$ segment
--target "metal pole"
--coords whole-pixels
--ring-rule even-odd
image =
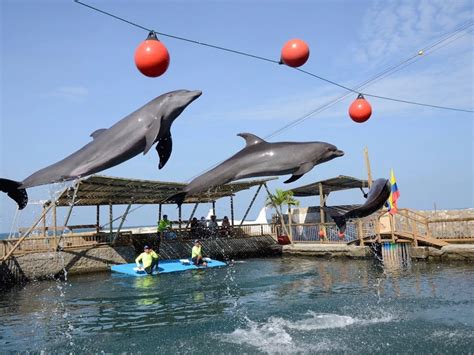
[[[178,221],[179,226],[179,230],[181,230],[182,224],[182,208],[180,204],[178,211],[179,215],[178,216],[179,220]]]
[[[162,205],[160,202],[159,206],[158,221],[158,222],[161,221],[162,217]]]
[[[249,206],[246,211],[242,220],[240,224],[240,226],[242,226],[251,208],[252,207],[255,200],[258,194],[262,187],[262,184],[260,184],[256,192],[251,201]]]
[[[212,205],[213,215],[216,215],[215,203],[217,202],[213,201],[212,200]]]

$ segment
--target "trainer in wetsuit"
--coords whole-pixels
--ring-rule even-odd
[[[192,256],[191,256],[193,264],[197,266],[201,265],[206,266],[207,266],[207,264],[203,259],[201,249],[201,243],[199,240],[195,240],[194,243],[194,245],[192,249]]]
[[[137,265],[137,267],[140,267],[140,261],[142,262],[144,270],[149,274],[152,274],[153,269],[155,266],[158,267],[158,254],[154,251],[147,245],[145,245],[144,248],[144,252],[142,253],[137,257],[135,261]]]

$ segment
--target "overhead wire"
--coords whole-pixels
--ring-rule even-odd
[[[87,4],[78,0],[74,0],[74,2],[81,5],[131,25],[149,32],[153,32],[159,35],[183,41],[216,49],[229,52],[235,54],[241,55],[276,64],[281,64],[283,62],[249,53],[211,44],[210,43],[202,42],[187,38],[173,35],[153,30],[108,12]],[[331,80],[299,68],[292,68],[305,74],[354,93],[361,94],[365,96],[388,100],[408,104],[430,107],[440,109],[472,113],[474,112],[474,110],[462,109],[444,106],[428,104],[407,100],[360,92]]]

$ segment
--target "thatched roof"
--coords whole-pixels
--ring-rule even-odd
[[[320,194],[319,185],[322,184],[323,192],[324,195],[327,195],[331,192],[349,189],[358,188],[368,188],[368,181],[359,179],[353,177],[340,175],[340,176],[333,178],[316,182],[311,184],[295,188],[291,190],[294,194],[294,196],[299,197],[316,196]]]
[[[173,202],[164,202],[167,198],[181,190],[186,184],[182,183],[132,179],[94,175],[78,181],[71,187],[63,191],[57,200],[57,206],[69,206],[73,199],[75,189],[77,189],[74,205],[79,206],[102,205],[109,205],[110,202],[114,205],[125,204],[170,204]],[[233,195],[238,192],[264,183],[272,179],[257,180],[238,182],[222,185],[214,188],[207,192],[197,195],[188,196],[183,203],[210,202],[215,201],[220,198]]]

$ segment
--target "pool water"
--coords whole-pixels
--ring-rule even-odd
[[[108,273],[70,277],[65,281],[51,281],[33,282],[0,294],[0,351],[32,351],[90,353],[179,353],[183,354],[260,353],[405,353],[472,353],[474,349],[474,264],[412,263],[404,267],[388,269],[371,260],[326,259],[283,257],[237,261],[224,268],[192,271],[139,278],[125,275]]]

